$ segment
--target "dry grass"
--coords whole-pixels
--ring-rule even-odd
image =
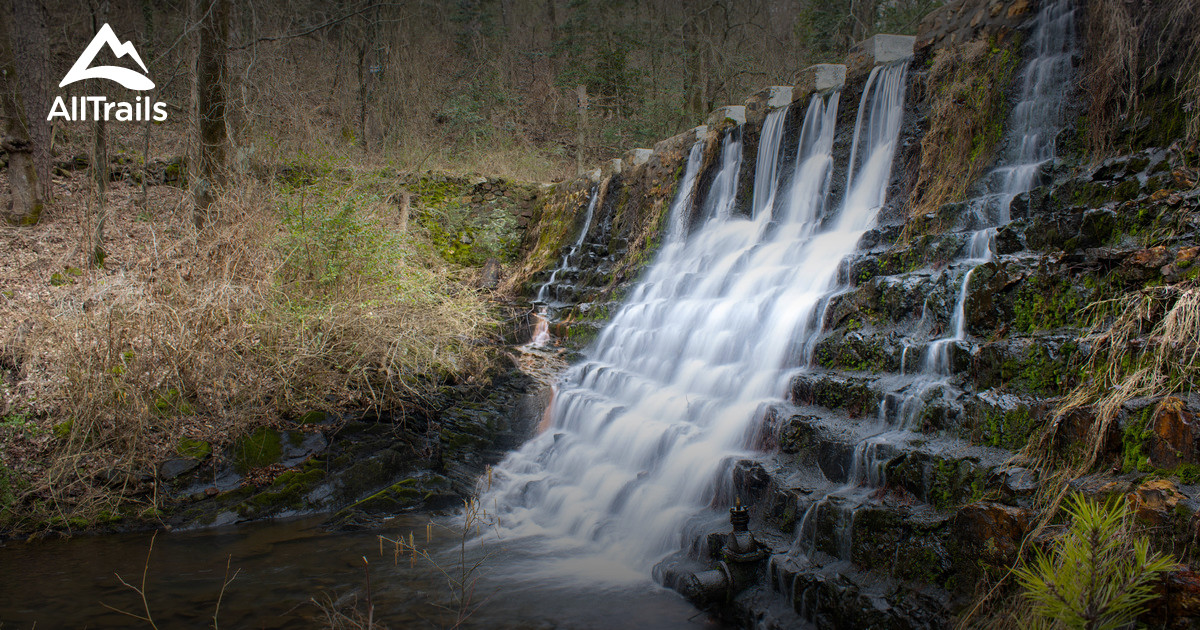
[[[1064,418],[1077,411],[1087,411],[1094,419],[1081,460],[1069,463],[1074,472],[1088,472],[1098,460],[1111,427],[1126,402],[1135,398],[1168,396],[1183,391],[1193,391],[1200,382],[1200,287],[1191,282],[1182,284],[1148,288],[1090,305],[1084,313],[1092,318],[1092,328],[1086,339],[1092,350],[1082,371],[1091,376],[1065,397],[1056,411],[1055,421],[1037,441],[1032,441],[1027,455],[1046,461],[1056,433]]]
[[[349,170],[348,181],[322,180],[311,186],[285,190],[247,179],[223,194],[208,227],[200,233],[191,228],[182,190],[156,189],[152,209],[140,212],[132,205],[133,190],[120,188],[111,194],[107,269],[58,271],[79,262],[80,214],[65,203],[56,217],[31,230],[0,232],[16,259],[3,270],[10,291],[0,304],[0,342],[10,368],[0,415],[33,419],[37,424],[7,431],[2,463],[25,481],[15,484],[8,527],[25,517],[40,521],[55,513],[62,521],[156,507],[146,482],[155,462],[169,454],[182,436],[224,444],[257,424],[272,423],[316,409],[346,408],[402,411],[421,406],[425,394],[449,380],[471,378],[487,359],[481,341],[493,321],[488,303],[436,257],[420,233],[395,233],[396,213],[377,179]],[[48,286],[49,275],[57,270],[70,285]],[[85,185],[70,181],[77,203]]]
[[[965,200],[969,188],[989,167],[996,147],[1001,139],[1006,89],[1020,58],[1011,51],[1020,49],[1017,41],[998,48],[986,39],[979,39],[959,46],[938,51],[924,84],[937,87],[938,93],[931,95],[930,129],[922,139],[919,178],[910,202],[910,216],[918,216],[935,211],[944,203]]]
[[[1160,125],[1177,115],[1182,116],[1187,142],[1193,145],[1200,140],[1200,5],[1192,0],[1163,0],[1148,6],[1114,0],[1097,0],[1088,6],[1084,80],[1089,98],[1087,139],[1092,158],[1099,159],[1111,154],[1121,142],[1119,131],[1122,126],[1148,117],[1151,125]],[[1148,96],[1163,96],[1162,101],[1151,104],[1145,102]],[[1178,107],[1178,114],[1166,109]]]

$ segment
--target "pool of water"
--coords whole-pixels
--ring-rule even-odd
[[[417,516],[395,518],[381,532],[328,532],[315,518],[280,521],[198,531],[158,533],[151,548],[151,533],[122,534],[29,542],[9,542],[0,547],[0,625],[4,628],[122,628],[150,626],[126,614],[146,615],[140,596],[120,581],[141,587],[145,568],[145,593],[151,616],[160,628],[211,627],[219,596],[218,626],[222,628],[307,628],[328,626],[326,614],[316,602],[366,613],[367,581],[363,557],[368,564],[375,623],[392,629],[452,627],[463,609],[455,599],[456,590],[445,574],[461,579],[463,567],[480,567],[468,575],[477,578],[466,608],[472,611],[463,626],[477,628],[619,628],[710,629],[723,627],[647,577],[600,557],[555,557],[553,550],[541,548],[536,540],[471,542],[465,544],[453,521]],[[401,551],[381,538],[411,537],[424,555]],[[232,581],[221,595],[228,569]]]

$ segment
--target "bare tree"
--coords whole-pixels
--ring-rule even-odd
[[[0,112],[3,116],[3,127],[0,136],[0,148],[7,152],[9,165],[8,174],[9,185],[12,192],[9,208],[3,209],[7,222],[18,225],[32,225],[38,223],[44,204],[34,160],[27,117],[19,85],[17,70],[8,26],[0,26]],[[5,19],[6,23],[11,25],[13,20]]]
[[[42,200],[50,200],[52,196],[51,183],[51,126],[45,116],[40,115],[41,107],[49,108],[50,73],[46,6],[42,0],[21,0],[13,2],[13,25],[21,25],[11,33],[11,41],[23,100],[32,114],[27,120],[34,166],[37,172]]]
[[[194,14],[198,22],[198,42],[196,58],[195,117],[198,142],[196,160],[192,169],[190,185],[193,191],[194,209],[193,219],[197,227],[203,227],[206,221],[209,207],[215,198],[216,190],[225,182],[228,136],[226,125],[226,103],[225,84],[229,13],[227,0],[195,0]]]
[[[91,166],[97,204],[96,221],[88,253],[88,265],[95,267],[102,267],[106,254],[103,249],[104,229],[108,216],[106,197],[109,176],[107,142],[107,126],[104,117],[98,117],[93,121],[94,131]],[[91,9],[93,33],[98,32],[102,25],[107,22],[110,8],[108,0],[102,0],[97,4],[92,4]]]

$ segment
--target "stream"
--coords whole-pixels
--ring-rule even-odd
[[[375,621],[392,629],[452,627],[457,613],[451,588],[431,561],[452,572],[460,568],[461,539],[450,518],[407,515],[393,519],[384,532],[329,532],[322,527],[323,519],[310,517],[196,531],[157,534],[145,583],[152,617],[160,628],[209,627],[229,562],[229,576],[237,575],[223,595],[218,620],[221,628],[328,628],[324,612],[311,600],[352,604],[356,598],[365,613],[363,556],[369,560]],[[574,564],[565,576],[563,563],[546,563],[543,550],[503,540],[466,545],[467,565],[483,559],[472,603],[479,607],[463,626],[483,628],[632,628],[699,629],[724,627],[697,611],[680,596],[653,583],[650,577],[603,561]],[[120,582],[117,575],[136,586],[140,583],[152,534],[145,532],[4,544],[0,567],[6,583],[0,591],[0,625],[4,628],[122,628],[150,626],[105,606],[143,615],[139,596]],[[411,535],[430,560],[405,553],[397,561],[394,544],[380,543],[379,534],[392,538]]]

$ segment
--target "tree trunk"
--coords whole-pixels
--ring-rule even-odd
[[[43,106],[48,107],[50,102],[49,93],[51,83],[47,31],[47,12],[43,1],[37,0],[20,0],[13,3],[13,24],[21,26],[10,34],[23,102],[29,104],[31,108],[27,121],[33,161],[40,186],[39,191],[42,199],[48,200],[52,197],[51,184],[51,125],[38,109]]]
[[[577,168],[577,175],[582,175],[584,171],[584,153],[587,135],[588,113],[588,95],[586,86],[580,84],[576,88],[578,103],[578,130],[576,154]]]
[[[203,227],[207,220],[209,207],[215,199],[217,190],[224,184],[226,173],[227,146],[225,81],[228,33],[228,0],[196,0],[195,15],[200,22],[198,26],[199,35],[196,59],[196,110],[195,115],[198,139],[196,164],[192,170],[191,186],[194,200],[193,220],[198,228]]]
[[[0,25],[0,113],[3,117],[3,125],[0,129],[0,146],[8,155],[8,179],[12,194],[8,208],[0,208],[7,222],[17,225],[32,225],[38,222],[44,205],[33,155],[26,115],[20,91],[8,26]]]
[[[91,167],[97,202],[96,222],[88,251],[87,264],[92,267],[102,267],[106,256],[103,249],[104,229],[108,214],[106,200],[107,185],[109,177],[107,149],[106,122],[102,116],[93,122],[94,128],[93,149],[91,159]],[[93,33],[99,32],[101,25],[108,22],[109,5],[108,1],[101,1],[98,6],[92,5]]]

